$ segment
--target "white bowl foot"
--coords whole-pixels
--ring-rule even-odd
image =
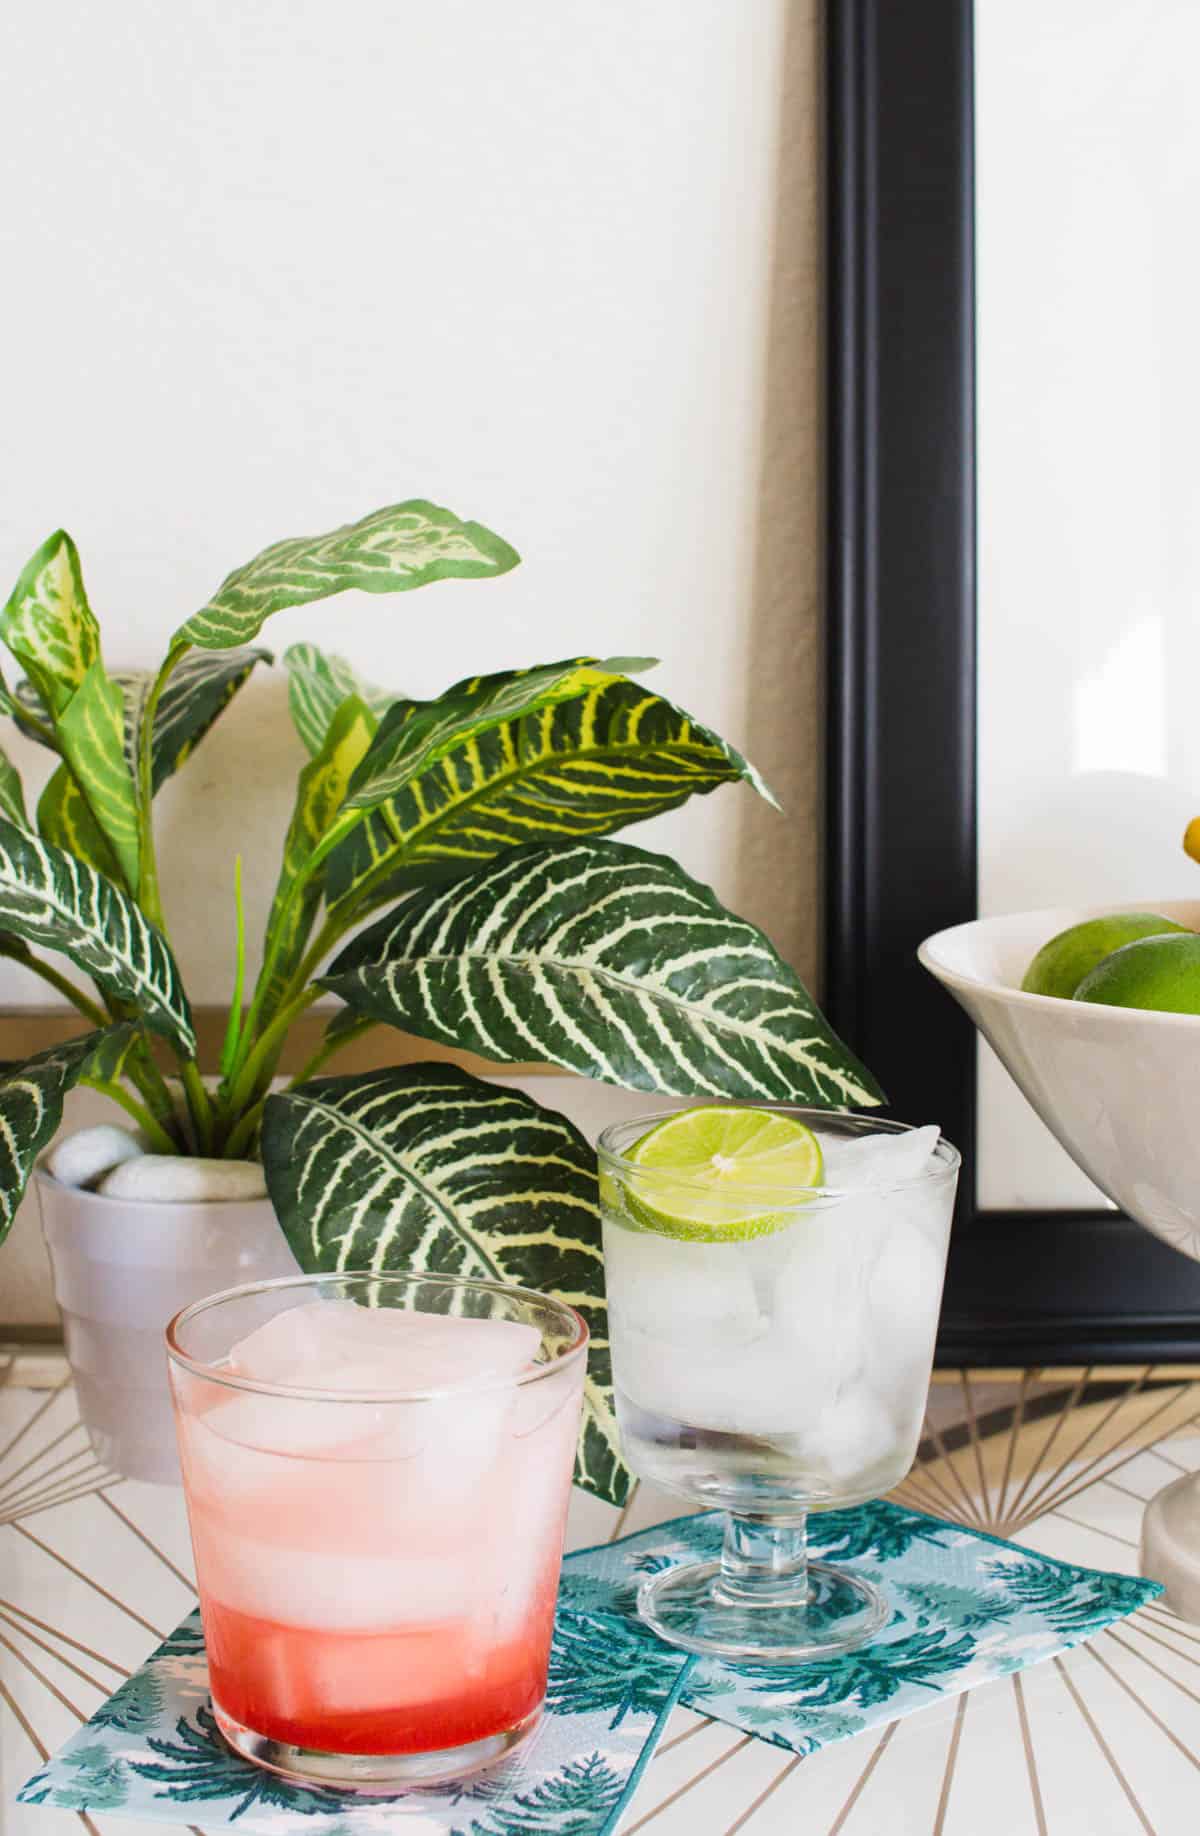
[[[1144,1515],[1141,1544],[1141,1573],[1163,1584],[1165,1605],[1184,1619],[1200,1624],[1200,1474],[1184,1475],[1163,1489],[1148,1504]]]

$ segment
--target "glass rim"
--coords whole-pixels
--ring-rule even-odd
[[[874,1197],[931,1186],[958,1174],[962,1159],[961,1153],[940,1131],[927,1167],[918,1174],[882,1185],[856,1186],[755,1185],[738,1180],[737,1195],[763,1199],[776,1210],[805,1204],[816,1198],[843,1201],[869,1195]],[[645,1129],[685,1110],[664,1110],[623,1119],[606,1127],[597,1138],[597,1153],[600,1163],[621,1176],[632,1175],[650,1184],[656,1180],[713,1197],[714,1187],[702,1180],[664,1168],[647,1168],[633,1161],[613,1145],[613,1139],[631,1129]],[[728,1107],[734,1109],[760,1109],[769,1113],[791,1115],[817,1130],[821,1123],[848,1122],[859,1126],[853,1132],[879,1132],[899,1135],[913,1133],[925,1124],[908,1124],[857,1112],[832,1110],[769,1102],[762,1103],[695,1105],[699,1107]]]
[[[201,1298],[176,1311],[164,1330],[168,1360],[193,1376],[228,1388],[286,1400],[355,1404],[400,1404],[450,1400],[521,1388],[560,1371],[587,1355],[591,1332],[580,1311],[563,1300],[522,1286],[487,1278],[397,1271],[375,1274],[365,1271],[327,1271],[241,1284]],[[289,1385],[241,1375],[189,1355],[180,1344],[178,1334],[193,1318],[222,1304],[260,1294],[344,1282],[422,1284],[445,1288],[472,1288],[499,1293],[554,1309],[574,1327],[571,1341],[559,1356],[514,1375],[501,1375],[488,1381],[420,1389],[333,1390],[320,1386]]]

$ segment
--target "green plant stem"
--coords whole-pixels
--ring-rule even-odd
[[[195,1061],[186,1061],[181,1068],[181,1080],[201,1152],[208,1155],[212,1152],[214,1136],[214,1120],[211,1102]]]
[[[294,1021],[319,998],[322,991],[311,986],[282,1007],[253,1046],[239,1072],[225,1105],[226,1114],[241,1118],[243,1112],[261,1092],[260,1085],[270,1083],[287,1033]]]
[[[126,1074],[147,1102],[147,1132],[161,1138],[166,1145],[165,1151],[174,1152],[175,1147],[164,1125],[166,1121],[174,1122],[174,1107],[165,1081],[147,1052],[139,1058],[131,1054]],[[2,950],[0,954],[9,955],[61,994],[83,1015],[99,1028],[108,1026],[111,1020],[125,1017],[119,1012],[107,1012],[76,984],[50,964],[30,953],[24,954]]]
[[[227,1026],[220,1059],[220,1069],[223,1080],[228,1078],[237,1059],[240,1042],[245,971],[245,918],[242,887],[242,857],[238,855],[235,861],[236,955],[235,979]]]
[[[13,717],[18,729],[26,732],[31,737],[36,736],[40,743],[52,750],[61,757],[61,747],[55,730],[32,713],[22,705],[21,719],[18,721]]]
[[[292,1078],[289,1083],[289,1089],[293,1089],[313,1076],[335,1055],[373,1028],[384,1023],[372,1018],[363,1017],[332,1040],[327,1036],[310,1058]]]
[[[102,1090],[130,1112],[162,1152],[175,1153],[178,1147],[163,1124],[168,1120],[174,1123],[174,1108],[165,1082],[147,1052],[141,1059],[131,1054],[125,1073],[146,1100],[146,1106],[139,1104],[117,1085],[96,1083],[92,1086]],[[32,954],[11,955],[61,994],[83,1015],[100,1029],[123,1016],[107,1012],[73,982],[50,964]]]
[[[79,987],[50,964],[32,955],[14,955],[14,959],[21,963],[64,996],[78,1011],[100,1028],[109,1025],[109,1015]]]
[[[226,1158],[237,1158],[241,1156],[244,1149],[249,1148],[260,1125],[267,1098],[265,1095],[242,1115],[228,1137],[223,1151]]]
[[[155,1151],[172,1156],[178,1152],[178,1145],[148,1110],[119,1085],[105,1081],[85,1077],[79,1080],[84,1085],[95,1090],[123,1108],[138,1124],[147,1137]]]
[[[362,1018],[332,1040],[326,1037],[304,1066],[289,1080],[288,1088],[293,1089],[313,1076],[326,1063],[344,1048],[373,1028],[383,1023],[372,1018]],[[239,1120],[229,1136],[224,1151],[229,1158],[237,1157],[243,1148],[248,1147],[261,1122],[269,1092],[261,1097]]]
[[[285,1003],[295,999],[299,991],[309,984],[325,957],[357,921],[354,914],[336,919],[328,916],[316,938],[302,959],[281,998]]]
[[[241,1037],[243,1050],[255,1038],[262,1020],[267,991],[279,957],[278,939],[286,933],[286,921],[295,902],[302,897],[309,883],[322,868],[330,853],[369,814],[366,809],[341,810],[338,818],[318,843],[289,888],[282,906],[270,927],[265,946],[262,964]],[[290,978],[275,1007],[275,1013],[282,1011],[310,978],[298,969]],[[310,949],[303,961],[311,961],[314,952]],[[274,1017],[267,1014],[268,1027],[274,1024]]]
[[[138,765],[139,847],[139,873],[138,902],[149,921],[163,930],[164,922],[158,879],[152,820],[153,788],[153,730],[158,701],[169,677],[189,646],[183,643],[170,649],[149,691],[143,711],[139,739]]]
[[[345,1047],[382,1022],[366,1017],[349,1027],[335,1039],[326,1038],[299,1071],[290,1079],[288,1088],[293,1089],[311,1077],[327,1062]],[[268,1092],[242,1115],[229,1135],[223,1152],[230,1158],[237,1157],[243,1148],[249,1145],[260,1124]]]
[[[154,1061],[147,1046],[143,1044],[131,1053],[125,1073],[135,1085],[159,1121],[168,1132],[179,1127],[176,1104],[165,1078]]]

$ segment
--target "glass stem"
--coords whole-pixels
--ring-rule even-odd
[[[785,1525],[731,1515],[728,1519],[721,1556],[721,1571],[713,1590],[724,1602],[751,1607],[777,1607],[781,1605],[805,1605],[808,1597],[808,1567],[805,1517]]]

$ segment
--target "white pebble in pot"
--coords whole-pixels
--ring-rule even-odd
[[[131,1201],[183,1203],[249,1200],[265,1197],[267,1191],[262,1166],[253,1161],[144,1154],[113,1169],[101,1182],[98,1189],[103,1196]]]
[[[129,1130],[113,1124],[101,1124],[75,1132],[58,1143],[46,1160],[46,1171],[62,1184],[73,1187],[88,1187],[119,1166],[143,1155],[145,1150]]]

